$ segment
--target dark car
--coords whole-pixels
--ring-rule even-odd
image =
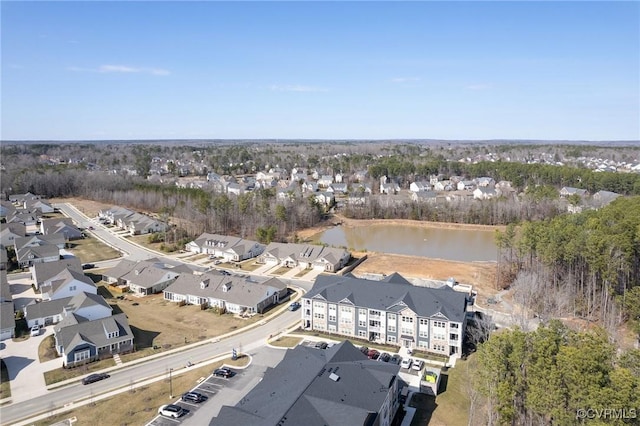
[[[367,355],[369,359],[373,359],[374,360],[378,359],[379,355],[380,355],[379,351],[378,351],[374,349],[370,349]]]
[[[378,360],[384,362],[389,362],[391,358],[391,355],[385,352],[385,353],[380,354]]]
[[[82,269],[91,269],[95,268],[95,264],[89,263],[87,263],[82,265]]]
[[[365,346],[361,346],[359,349],[364,355],[368,355],[369,349],[369,348]]]
[[[289,305],[289,309],[290,311],[294,311],[298,309],[301,306],[299,302],[294,302]]]
[[[327,349],[328,345],[328,343],[320,341],[315,344],[315,348],[322,349]]]
[[[97,374],[92,374],[82,379],[82,384],[85,385],[93,383],[110,377],[108,374],[104,373],[95,373]]]
[[[184,401],[193,402],[199,403],[207,399],[204,395],[197,392],[186,392],[188,393],[183,394],[181,399]]]
[[[220,377],[229,378],[233,376],[233,371],[226,367],[222,367],[215,370],[214,369],[213,375],[217,377]]]
[[[395,354],[391,356],[390,361],[390,362],[395,364],[398,365],[401,363],[402,359],[402,358],[399,354]]]

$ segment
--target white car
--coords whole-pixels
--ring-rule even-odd
[[[30,332],[30,336],[32,337],[39,336],[40,334],[40,327],[36,325],[36,326],[31,327]]]
[[[419,371],[423,368],[424,364],[424,361],[422,360],[417,360],[419,359],[415,360],[412,366],[412,369],[418,371]]]
[[[401,365],[400,363],[401,368],[409,369],[412,365],[413,361],[412,358],[407,357],[402,360]]]
[[[179,418],[183,413],[183,408],[177,405],[171,404],[166,404],[168,405],[164,405],[159,408],[158,413],[159,414],[163,416],[174,418]]]

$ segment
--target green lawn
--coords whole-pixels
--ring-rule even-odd
[[[302,337],[287,336],[283,336],[269,343],[273,346],[292,348],[296,346],[302,341]]]
[[[435,400],[436,407],[431,417],[432,424],[436,425],[441,424],[451,426],[467,426],[469,418],[470,398],[468,391],[470,386],[469,377],[475,365],[471,359],[472,355],[467,361],[457,360],[455,368],[449,369],[445,371],[441,378],[439,393]]]
[[[67,369],[61,368],[49,371],[44,373],[45,383],[49,385],[70,379],[76,378],[81,379],[79,378],[93,372],[98,371],[110,367],[115,366],[115,362],[112,357],[104,360],[90,363],[74,368]],[[62,365],[62,358],[60,358],[60,365]]]

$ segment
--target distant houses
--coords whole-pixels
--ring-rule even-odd
[[[255,241],[234,237],[215,234],[203,233],[197,239],[185,245],[185,250],[194,253],[208,254],[228,261],[235,261],[237,262],[256,257],[264,251],[265,246]]]
[[[108,209],[99,211],[99,217],[109,223],[118,226],[120,229],[128,231],[130,235],[141,235],[159,232],[163,232],[168,228],[167,224],[143,214],[135,212],[125,208],[117,206],[114,206]]]

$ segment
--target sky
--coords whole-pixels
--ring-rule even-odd
[[[254,139],[437,139],[460,140],[512,139],[609,141],[616,140],[640,140],[640,2],[616,2],[430,2],[302,2],[184,2],[154,1],[26,2],[1,1],[1,140]]]

